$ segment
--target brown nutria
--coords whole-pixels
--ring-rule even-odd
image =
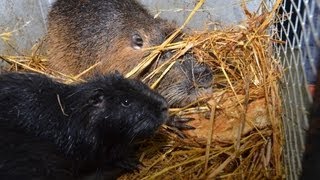
[[[28,73],[8,73],[0,75],[0,179],[69,179],[80,178],[100,171],[107,178],[113,178],[124,172],[135,170],[139,164],[136,154],[135,146],[136,142],[150,137],[164,122],[168,116],[168,104],[162,96],[150,89],[144,84],[137,80],[123,78],[120,74],[108,75],[95,77],[83,83],[68,85],[57,82],[43,75]]]
[[[161,44],[175,29],[176,25],[165,20],[153,18],[145,8],[134,0],[57,0],[53,5],[48,17],[48,44],[49,66],[53,69],[66,74],[76,75],[98,62],[102,63],[87,75],[90,76],[95,73],[108,73],[117,70],[123,73],[127,73],[141,61],[147,54],[146,48]],[[176,64],[170,71],[157,89],[168,100],[170,107],[181,107],[198,99],[199,95],[211,92],[212,76],[210,68],[204,64],[196,62],[195,57],[182,57],[182,61]]]

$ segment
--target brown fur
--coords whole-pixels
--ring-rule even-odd
[[[154,19],[140,4],[133,0],[88,0],[84,1],[74,0],[57,0],[49,14],[48,23],[48,44],[49,66],[52,69],[68,75],[76,75],[82,72],[98,62],[100,64],[83,78],[87,78],[95,74],[105,74],[117,70],[122,73],[127,73],[137,65],[148,53],[145,49],[153,46],[160,45],[175,29],[177,26],[162,19]],[[196,100],[199,95],[203,92],[197,85],[208,88],[208,84],[212,83],[212,76],[210,69],[202,64],[197,64],[194,58],[187,57],[188,63],[177,63],[170,71],[159,87],[159,92],[167,98],[171,105],[182,106]],[[181,98],[185,99],[184,103]],[[195,75],[194,71],[198,71]],[[187,59],[183,56],[182,59]]]
[[[141,50],[138,51],[133,49],[133,48],[126,45],[131,43],[127,41],[129,40],[127,39],[122,39],[120,40],[113,44],[115,45],[108,49],[107,53],[99,54],[97,58],[102,60],[101,62],[102,62],[101,66],[98,67],[97,71],[102,73],[106,73],[116,69],[123,73],[127,73],[131,70],[138,64],[142,61],[140,60],[143,59],[148,53],[147,51]],[[105,58],[108,57],[108,59],[113,59],[113,61],[103,60]],[[119,48],[119,47],[123,47],[124,48]]]

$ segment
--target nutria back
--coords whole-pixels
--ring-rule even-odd
[[[1,163],[0,171],[6,174],[2,176],[16,177],[18,173],[25,173],[29,170],[31,174],[37,174],[30,171],[40,172],[34,178],[43,176],[48,177],[60,169],[72,177],[84,176],[98,171],[108,170],[112,176],[114,171],[133,171],[139,163],[135,156],[134,144],[139,140],[149,138],[168,117],[168,105],[163,97],[150,89],[138,80],[126,79],[119,74],[94,77],[87,82],[69,85],[60,83],[42,75],[30,73],[10,73],[0,75],[0,131],[5,133],[0,133],[0,139],[7,138],[5,134],[13,134],[7,140],[0,142],[3,148],[0,152]],[[12,172],[12,176],[4,170],[11,168],[16,169],[17,173]],[[24,162],[28,160],[29,169],[24,169]],[[18,148],[14,152],[12,148]]]

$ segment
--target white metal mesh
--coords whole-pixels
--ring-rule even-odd
[[[308,108],[312,100],[308,90],[308,84],[312,84],[315,80],[317,63],[320,59],[320,43],[319,39],[320,27],[320,19],[319,0],[284,0],[276,16],[276,22],[275,27],[277,31],[277,37],[285,42],[282,44],[274,44],[275,54],[281,61],[286,71],[283,79],[281,92],[283,97],[283,102],[284,108],[283,117],[285,137],[284,158],[286,166],[287,179],[298,179],[301,169],[301,161],[304,150],[305,138],[305,133],[308,128]]]

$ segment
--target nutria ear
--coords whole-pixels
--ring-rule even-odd
[[[141,36],[137,33],[134,33],[131,38],[131,44],[134,49],[141,49],[143,46],[143,40]]]
[[[103,105],[102,104],[104,101],[104,93],[102,89],[96,89],[92,91],[91,94],[91,95],[89,99],[89,104],[93,106],[99,107]]]

